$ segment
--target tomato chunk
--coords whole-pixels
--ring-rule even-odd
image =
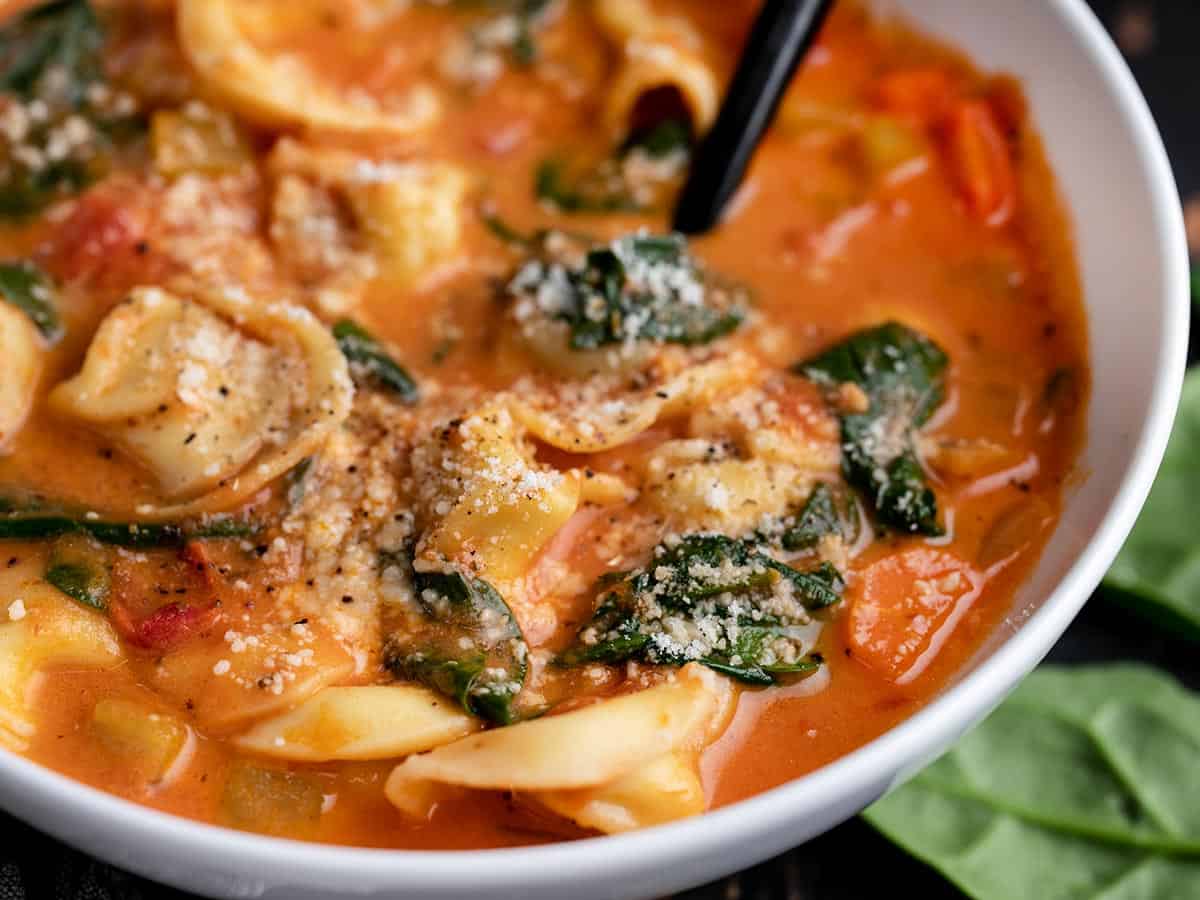
[[[983,576],[959,557],[949,552],[927,548],[905,550],[876,562],[863,571],[848,595],[847,637],[852,656],[894,683],[903,684],[916,678],[931,662],[963,613],[969,608],[983,585]]]
[[[221,577],[201,541],[191,541],[175,557],[164,562],[156,569],[118,559],[113,568],[113,589],[109,610],[113,625],[128,643],[147,650],[164,651],[180,645],[214,628],[222,617],[220,591]]]
[[[1010,221],[1016,209],[1017,181],[1008,141],[990,104],[980,99],[960,102],[947,117],[944,131],[946,160],[970,211],[988,225],[999,227]]]

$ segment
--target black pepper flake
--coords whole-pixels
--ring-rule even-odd
[[[354,598],[350,595],[342,595],[341,602],[345,604],[350,604],[354,602]]]
[[[268,545],[261,544],[254,547],[254,551],[259,557],[263,556],[267,553],[269,549]]]
[[[225,385],[221,385],[218,390],[221,396],[225,397],[229,395],[229,388]]]
[[[17,565],[19,561],[18,557],[14,556],[8,559],[7,566],[11,568]]]
[[[186,445],[190,444],[194,441],[197,436],[196,432],[191,432],[185,439],[183,443]]]

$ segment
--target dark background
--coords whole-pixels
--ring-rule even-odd
[[[1183,198],[1196,198],[1191,226],[1194,253],[1200,250],[1200,98],[1200,4],[1194,0],[1090,0],[1094,9],[1117,39],[1147,97],[1164,136]],[[924,900],[960,900],[964,895],[884,840],[857,818],[791,852],[725,880],[682,895],[675,900],[858,900],[869,897],[920,897]],[[0,813],[0,900],[192,900],[188,895],[136,878],[84,856]],[[1200,689],[1200,656],[1195,649],[1144,623],[1109,602],[1102,593],[1095,596],[1049,656],[1055,662],[1138,660],[1166,668],[1192,687]]]

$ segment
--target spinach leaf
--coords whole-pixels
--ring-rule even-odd
[[[620,182],[614,184],[614,179],[598,173],[587,173],[569,182],[564,162],[557,159],[547,159],[540,164],[535,172],[534,187],[536,198],[564,213],[592,213],[639,212],[641,207]]]
[[[100,611],[106,610],[111,586],[106,553],[97,541],[83,534],[72,534],[60,538],[54,545],[51,551],[45,576],[47,582],[81,604]]]
[[[938,521],[936,496],[929,486],[914,447],[914,434],[944,399],[942,376],[948,361],[944,352],[929,339],[899,323],[891,322],[853,335],[814,358],[796,365],[793,370],[832,390],[846,384],[856,385],[867,397],[865,412],[841,412],[842,468],[847,481],[862,491],[881,522],[900,531],[935,536],[943,533]]]
[[[666,118],[649,126],[632,132],[620,149],[619,155],[623,157],[640,150],[651,158],[660,160],[676,154],[689,155],[693,144],[693,132],[690,122],[681,118]]]
[[[745,320],[746,289],[710,277],[690,253],[684,236],[672,235],[630,235],[587,250],[582,266],[571,266],[548,252],[523,264],[506,288],[512,298],[532,315],[545,315],[567,324],[570,349],[589,350],[626,342],[651,341],[689,346],[708,343],[734,331]],[[543,239],[543,247],[549,247],[553,241]]]
[[[1185,379],[1178,414],[1156,479],[1136,524],[1105,578],[1105,597],[1124,604],[1140,614],[1162,622],[1178,632],[1200,641],[1200,547],[1194,527],[1195,512],[1200,503],[1200,484],[1196,461],[1200,453],[1200,371],[1192,370]]]
[[[131,548],[179,547],[190,540],[218,539],[250,536],[262,529],[258,524],[229,519],[219,519],[193,528],[173,523],[155,523],[147,524],[104,521],[54,512],[32,514],[28,511],[14,511],[0,514],[0,540],[41,540],[76,534],[89,536],[100,543]]]
[[[1200,851],[1200,808],[1196,804],[1195,757],[1200,748],[1200,700],[1164,674],[1136,664],[1038,670],[986,721],[928,769],[866,811],[865,818],[895,842],[924,859],[978,900],[1031,896],[1052,900],[1082,897],[1182,897],[1200,893],[1200,862],[1175,856]]]
[[[528,649],[516,620],[501,596],[488,582],[455,572],[412,572],[416,599],[427,619],[427,626],[410,633],[395,633],[389,639],[384,655],[386,666],[399,677],[421,682],[457,700],[467,712],[501,725],[512,723],[518,717],[514,705],[526,677]]]
[[[791,552],[812,549],[826,536],[840,536],[849,541],[853,540],[857,532],[856,513],[851,502],[840,496],[838,491],[827,483],[822,482],[815,487],[798,514],[784,521],[779,541],[783,549]]]
[[[772,685],[783,675],[808,674],[820,667],[820,656],[806,654],[805,626],[809,620],[808,611],[836,604],[844,584],[838,572],[827,563],[805,573],[772,559],[754,539],[734,539],[716,534],[694,534],[672,544],[659,545],[647,566],[626,575],[615,584],[608,578],[593,619],[581,629],[573,645],[559,658],[563,664],[614,663],[634,659],[657,665],[680,666],[692,659],[751,684]]]
[[[417,384],[410,374],[389,355],[380,342],[361,326],[349,319],[343,319],[334,324],[332,331],[339,347],[349,363],[352,371],[358,378],[375,382],[407,403],[414,403],[420,398]]]
[[[32,214],[64,195],[77,192],[100,175],[105,167],[105,155],[115,139],[125,136],[138,121],[131,96],[112,90],[105,81],[100,56],[104,38],[100,24],[88,0],[61,0],[37,6],[0,28],[0,90],[7,94],[6,125],[0,144],[0,216],[17,218]]]
[[[26,314],[47,341],[54,342],[62,336],[62,327],[54,305],[55,293],[52,283],[46,274],[33,263],[26,261],[0,262],[0,297]]]

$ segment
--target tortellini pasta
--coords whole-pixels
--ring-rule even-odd
[[[148,470],[168,497],[184,501],[174,506],[139,508],[138,515],[164,518],[225,509],[281,474],[309,453],[348,415],[353,391],[345,360],[327,330],[305,310],[281,304],[258,305],[236,292],[206,295],[202,304],[153,288],[140,288],[108,315],[95,335],[80,373],[55,388],[49,400],[60,414],[76,419],[110,438]]]
[[[693,753],[671,753],[656,759],[605,785],[577,790],[540,792],[536,798],[543,806],[583,827],[607,833],[616,833],[659,824],[698,814],[705,810],[706,800]]]
[[[177,7],[178,35],[183,51],[205,88],[224,104],[247,118],[264,125],[279,127],[298,125],[315,130],[385,137],[405,137],[428,129],[439,116],[440,102],[429,85],[413,86],[398,108],[383,108],[374,98],[355,92],[342,94],[293,57],[265,52],[252,44],[238,18],[239,13],[237,0],[180,0]]]
[[[733,692],[726,680],[695,664],[683,668],[675,679],[641,691],[592,704],[581,709],[469,737],[426,754],[409,758],[394,770],[384,790],[397,809],[413,817],[424,817],[445,792],[464,789],[513,790],[582,826],[605,832],[617,832],[697,814],[705,808],[705,798],[697,770],[698,753],[722,732],[733,709]]]
[[[690,417],[686,436],[664,442],[646,459],[643,492],[646,503],[669,521],[737,535],[754,529],[764,517],[778,518],[806,499],[816,482],[836,479],[840,459],[837,426],[815,398],[810,406],[797,392],[797,385],[769,382],[749,388],[700,409]]]
[[[573,453],[593,453],[611,449],[628,442],[660,419],[678,415],[689,409],[702,407],[723,393],[736,389],[756,376],[758,367],[754,360],[739,352],[655,376],[653,372],[636,391],[628,391],[628,380],[599,376],[585,383],[562,385],[554,396],[540,398],[516,397],[512,405],[513,416],[542,441],[554,447]]]
[[[490,581],[509,580],[523,576],[540,550],[576,510],[580,496],[579,478],[538,464],[520,440],[516,422],[504,406],[490,407],[439,429],[414,452],[415,471],[423,483],[419,490],[424,519],[430,524],[418,548],[418,560],[457,562]]]
[[[342,683],[355,671],[355,660],[328,628],[318,622],[274,626],[273,630],[252,640],[240,639],[232,629],[228,640],[217,643],[194,641],[166,655],[152,673],[151,686],[163,696],[181,704],[188,704],[197,723],[208,732],[226,733],[246,727],[248,723],[273,716],[300,705],[329,686]]]
[[[639,102],[652,91],[669,88],[677,91],[696,133],[706,132],[715,118],[719,101],[719,91],[715,73],[700,52],[698,34],[685,20],[658,15],[645,0],[597,0],[595,14],[600,25],[621,48],[622,58],[613,81],[609,86],[605,109],[605,121],[611,131],[624,135],[633,124]]]
[[[294,709],[261,723],[236,739],[237,746],[261,754],[295,761],[366,760],[394,758],[425,751],[468,735],[481,727],[480,720],[467,714],[449,700],[423,687],[403,685],[331,687],[325,688]]]
[[[342,150],[310,147],[285,138],[274,150],[269,164],[278,177],[303,176],[342,194],[351,209],[364,243],[373,256],[378,276],[402,285],[413,283],[454,259],[460,241],[462,204],[470,182],[463,170],[453,164],[437,162],[377,162]]]
[[[0,577],[0,612],[6,611],[6,620],[0,618],[0,746],[17,751],[25,751],[36,730],[32,697],[39,673],[50,667],[112,668],[122,664],[123,656],[117,636],[112,627],[102,616],[84,608],[41,580],[36,559],[32,558],[6,569]]]
[[[15,307],[0,301],[0,355],[5,361],[5,374],[0,380],[0,451],[19,430],[30,410],[41,369],[40,339],[35,327],[26,315]]]

